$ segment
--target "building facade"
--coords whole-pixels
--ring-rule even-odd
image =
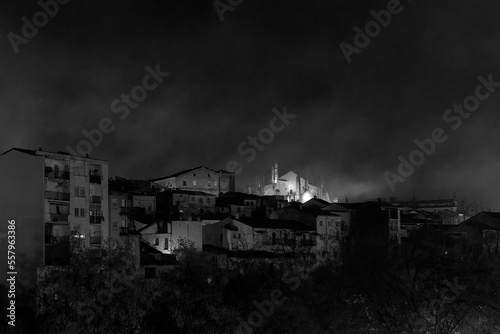
[[[73,156],[65,152],[52,152],[14,148],[0,155],[0,197],[2,201],[0,208],[2,221],[16,220],[16,254],[19,265],[17,269],[20,278],[30,285],[36,283],[36,270],[45,266],[65,264],[69,261],[70,242],[76,238],[89,247],[101,247],[103,238],[108,238],[108,166],[107,161]],[[6,224],[1,224],[1,233],[6,233]],[[0,238],[0,244],[4,249],[6,239]]]
[[[235,191],[235,174],[231,172],[220,170],[216,171],[206,167],[202,166],[186,170],[167,176],[151,180],[163,189],[172,189],[205,192],[216,196],[220,193],[225,193],[229,191]]]

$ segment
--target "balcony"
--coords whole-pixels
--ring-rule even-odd
[[[101,223],[103,219],[103,217],[101,216],[90,216],[90,224],[101,224]]]
[[[63,201],[69,201],[70,199],[70,193],[57,192],[51,191],[45,191],[45,199]]]
[[[70,174],[68,170],[61,170],[55,169],[55,171],[52,167],[46,166],[45,167],[45,178],[63,180],[69,180],[70,178]]]
[[[68,222],[68,214],[50,213],[50,221],[53,222]]]
[[[96,204],[101,204],[101,197],[99,196],[91,196],[90,201],[91,199],[91,203]]]
[[[102,175],[94,170],[90,170],[89,176],[90,178],[90,183],[101,184]]]

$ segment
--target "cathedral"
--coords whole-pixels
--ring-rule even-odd
[[[314,197],[330,202],[329,194],[323,186],[317,186],[310,184],[308,178],[301,177],[300,174],[290,171],[280,176],[279,175],[278,164],[276,163],[271,169],[271,178],[269,179],[264,178],[264,183],[258,176],[254,185],[248,187],[248,192],[254,194],[262,196],[278,195],[282,195],[289,201],[297,201],[303,203]]]

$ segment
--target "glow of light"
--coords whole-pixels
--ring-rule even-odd
[[[306,202],[312,198],[312,196],[310,192],[308,191],[306,191],[302,196],[302,203]]]

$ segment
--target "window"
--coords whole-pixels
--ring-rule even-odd
[[[210,187],[212,186],[212,184],[210,180],[207,182],[207,186]]]
[[[85,197],[85,188],[84,187],[80,187],[80,197]]]
[[[126,227],[126,222],[127,221],[123,220],[121,222],[121,227]]]
[[[196,186],[197,185],[197,181],[195,180],[193,180],[193,186]]]
[[[206,203],[209,204],[210,202],[210,198],[206,198]]]
[[[201,196],[198,200],[201,205],[203,203],[203,199]]]
[[[118,206],[118,199],[116,198],[112,198],[112,206],[113,208],[117,208]]]
[[[149,203],[147,205],[148,212],[152,211],[152,205],[153,204]]]
[[[167,250],[169,249],[169,238],[165,238],[164,241],[164,249]]]
[[[218,185],[218,181],[214,181],[214,187],[217,187]]]
[[[331,221],[328,221],[328,226],[331,227],[332,223]]]
[[[183,181],[183,186],[187,186],[187,182],[185,181]]]
[[[112,228],[117,228],[117,220],[115,220],[117,219],[113,220],[112,226],[114,227]]]
[[[79,187],[77,186],[75,186],[74,195],[76,197],[80,196],[79,195]]]
[[[84,208],[80,208],[80,215],[81,217],[85,217],[85,209]]]
[[[241,233],[238,233],[238,239],[241,239]]]
[[[75,217],[79,217],[79,211],[80,213],[79,208],[75,208],[74,211],[74,215]]]
[[[157,246],[159,245],[159,238],[154,238],[154,245]]]
[[[221,232],[220,237],[220,241],[223,241],[223,235]]]
[[[323,222],[321,219],[319,222],[319,226],[322,227],[323,226]]]
[[[126,207],[125,200],[126,199],[121,199],[121,207]]]

